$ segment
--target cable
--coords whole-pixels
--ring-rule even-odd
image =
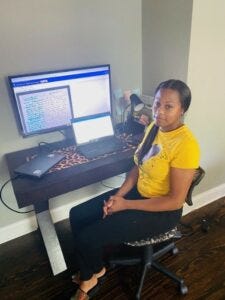
[[[122,175],[117,175],[115,176],[121,178],[125,179],[126,176]]]
[[[105,187],[113,189],[115,189],[119,187],[115,187],[109,186],[103,183],[103,181],[99,182]],[[116,177],[119,177],[124,179],[126,178],[122,175],[116,175]]]
[[[58,131],[65,137],[63,138],[67,138],[66,134],[61,130]]]
[[[24,211],[26,212],[16,210],[8,206],[4,201],[2,197],[2,192],[5,186],[11,181],[18,179],[21,176],[19,175],[18,175],[14,177],[9,179],[5,182],[1,188],[0,193],[0,199],[3,205],[9,209],[10,210],[17,213],[23,214],[32,212],[35,210]]]
[[[181,228],[180,229],[182,236],[191,236],[194,232],[193,228],[190,224],[186,223],[184,223],[184,222],[180,220],[178,224],[178,226],[179,224]]]
[[[102,180],[101,183],[104,187],[106,187],[112,189],[116,189],[116,187],[109,186],[104,184]]]
[[[122,116],[122,120],[123,132],[125,132],[125,122],[126,124],[125,119],[125,115],[128,108],[131,107],[131,104],[129,104],[124,108]]]
[[[46,152],[54,150],[50,143],[44,142],[39,142],[38,145],[38,151],[39,153],[43,153],[43,150],[47,151]]]

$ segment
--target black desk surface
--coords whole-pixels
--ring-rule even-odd
[[[135,147],[130,146],[120,152],[108,155],[92,160],[82,159],[79,163],[70,165],[69,167],[53,170],[46,174],[40,179],[28,177],[20,177],[12,181],[12,184],[19,208],[34,204],[36,212],[46,209],[46,205],[49,199],[68,192],[119,174],[129,171],[133,165],[133,156]],[[37,147],[6,154],[6,158],[10,174],[11,177],[15,177],[14,169],[25,162],[26,162],[27,158],[37,155],[39,149]],[[63,151],[69,147],[74,147],[68,142],[59,142],[51,144],[51,148],[57,151]]]

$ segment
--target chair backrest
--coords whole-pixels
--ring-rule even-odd
[[[193,189],[194,189],[196,185],[198,185],[205,175],[205,171],[200,167],[196,170],[194,177],[194,178],[188,191],[185,201],[189,206],[192,206],[193,204],[192,199],[192,195]]]

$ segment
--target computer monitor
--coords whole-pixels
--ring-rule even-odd
[[[111,88],[110,65],[95,66],[56,71],[51,71],[33,74],[17,75],[8,77],[13,96],[13,105],[21,134],[25,137],[33,135],[61,130],[71,126],[71,119],[104,113],[111,113]]]

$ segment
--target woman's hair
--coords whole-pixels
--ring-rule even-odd
[[[182,81],[180,80],[171,79],[160,83],[156,89],[154,95],[155,96],[159,90],[164,89],[171,89],[177,91],[179,95],[181,106],[185,113],[187,111],[190,105],[191,101],[191,91],[189,87]]]
[[[190,105],[191,101],[191,91],[189,87],[182,81],[173,79],[171,79],[160,83],[157,87],[155,91],[154,96],[155,98],[155,96],[159,90],[164,89],[170,89],[174,90],[178,92],[181,105],[182,108],[185,113],[188,109]],[[142,164],[143,157],[145,156],[150,149],[155,138],[158,132],[159,127],[154,124],[147,136],[141,148],[137,151],[138,164]]]

